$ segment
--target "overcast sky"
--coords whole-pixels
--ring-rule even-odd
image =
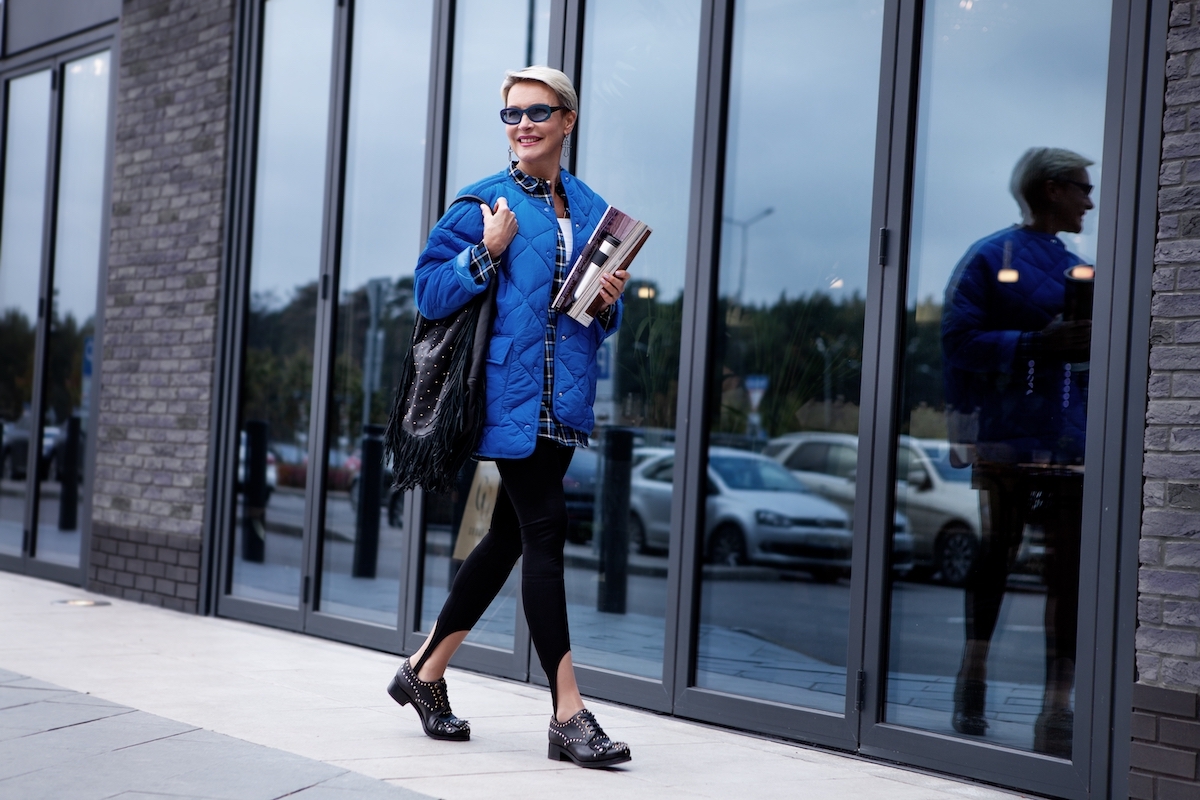
[[[737,5],[725,190],[720,291],[731,296],[738,288],[746,232],[745,302],[772,302],[780,295],[863,291],[866,285],[879,92],[883,0],[746,0]],[[1092,0],[931,0],[926,14],[913,205],[912,298],[940,297],[952,268],[971,242],[1020,218],[1007,187],[1012,166],[1026,148],[1039,145],[1068,147],[1100,162],[1110,10]],[[611,203],[648,222],[655,232],[634,268],[659,283],[665,300],[682,289],[691,178],[701,1],[697,0],[608,0],[587,5],[577,171]],[[345,253],[353,287],[372,276],[408,274],[421,240],[418,203],[423,162],[428,46],[388,47],[428,27],[429,0],[399,6],[392,0],[361,1],[356,91],[373,102],[352,107]],[[319,264],[333,7],[327,0],[285,0],[268,4],[260,139],[253,280],[257,291],[273,287],[282,302],[291,287],[316,280]],[[448,192],[504,167],[508,143],[496,115],[502,73],[525,62],[529,1],[466,0],[457,37]],[[546,60],[548,2],[536,0],[534,61]],[[1094,259],[1096,213],[1089,213],[1083,237],[1065,237],[1074,251]],[[748,227],[738,225],[769,208],[772,213]],[[1100,186],[1100,163],[1091,169],[1092,182]]]

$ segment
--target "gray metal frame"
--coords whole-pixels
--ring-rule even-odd
[[[79,515],[80,537],[79,567],[68,567],[36,559],[37,518],[40,495],[37,464],[40,453],[41,423],[45,402],[45,374],[48,356],[48,307],[53,285],[54,243],[58,193],[63,66],[69,61],[106,50],[110,52],[111,63],[103,190],[102,230],[108,232],[111,209],[112,156],[115,137],[115,111],[117,99],[119,44],[116,24],[109,24],[51,45],[31,49],[18,56],[0,61],[0,99],[3,103],[0,113],[0,125],[6,125],[8,112],[8,81],[46,69],[53,70],[47,152],[46,191],[39,277],[39,311],[37,323],[31,415],[33,423],[26,467],[24,532],[21,557],[0,555],[0,569],[80,586],[86,584],[90,556],[92,493],[83,493]],[[101,246],[95,314],[94,353],[102,353],[108,265],[108,246]],[[88,413],[94,424],[99,418],[99,402],[103,360],[100,356],[94,360],[93,390]],[[96,447],[85,454],[85,486],[94,486]],[[4,170],[0,165],[0,182]]]

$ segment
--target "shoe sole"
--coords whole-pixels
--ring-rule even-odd
[[[467,741],[471,738],[469,733],[465,736],[446,736],[429,731],[425,726],[423,718],[412,697],[407,692],[403,684],[399,681],[398,676],[394,676],[387,687],[387,693],[402,707],[412,703],[422,723],[423,732],[432,739],[443,741]]]
[[[553,743],[549,743],[548,756],[549,760],[560,761],[566,760],[584,768],[605,768],[610,767],[631,761],[631,754],[618,755],[605,760],[589,761],[582,761],[577,759],[566,749]]]

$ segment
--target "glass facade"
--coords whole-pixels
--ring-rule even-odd
[[[0,552],[19,557],[25,548],[27,490],[25,485],[29,461],[29,442],[34,439],[32,409],[39,299],[51,106],[51,70],[43,70],[8,81],[4,160],[5,164],[2,217],[0,230],[0,323],[4,330],[0,408],[3,436],[0,452]]]
[[[503,169],[510,158],[497,112],[504,71],[539,62],[564,68],[579,88],[579,120],[563,163],[607,201],[654,228],[632,268],[622,327],[600,350],[595,429],[564,477],[570,522],[565,573],[573,657],[586,692],[618,702],[1073,797],[1097,744],[1097,666],[1075,653],[1102,628],[1094,586],[1114,569],[1088,559],[1099,547],[1083,498],[1098,491],[1102,455],[1084,445],[1093,417],[1091,303],[1127,254],[1100,222],[1138,169],[1117,164],[1131,134],[1113,99],[1136,72],[1120,3],[948,0],[581,2],[574,0],[261,0],[238,10],[248,44],[233,98],[248,111],[232,139],[232,216],[223,405],[212,522],[215,611],[404,653],[432,627],[459,566],[488,526],[477,505],[496,484],[494,464],[470,462],[449,496],[395,492],[380,440],[414,319],[413,271],[428,228],[463,186]],[[0,245],[0,557],[82,570],[87,466],[96,460],[90,384],[102,280],[106,123],[112,68],[108,52],[75,51],[49,66],[32,61],[4,75]],[[519,563],[462,650],[472,668],[540,680],[521,609]]]
[[[404,560],[402,521],[403,496],[391,491],[390,474],[381,452],[380,435],[386,423],[401,361],[413,325],[412,271],[422,240],[419,222],[423,162],[407,155],[424,150],[425,114],[430,54],[428,40],[418,40],[419,46],[397,49],[393,45],[408,27],[430,28],[433,2],[399,3],[377,0],[356,4],[350,80],[342,229],[331,397],[325,414],[330,451],[325,486],[320,609],[327,613],[396,627]],[[395,81],[395,74],[407,75],[407,81]]]
[[[565,559],[573,658],[586,684],[615,699],[760,727],[852,747],[886,727],[917,753],[921,734],[1072,759],[1076,678],[1073,631],[1088,611],[1077,602],[1089,352],[1085,330],[1086,301],[1042,296],[1042,325],[1014,327],[1005,363],[973,369],[952,347],[957,276],[990,231],[1032,231],[1065,260],[1051,282],[1085,294],[1093,284],[1057,273],[1081,265],[1099,270],[1096,221],[1105,129],[1110,10],[1081,2],[1059,8],[933,0],[910,16],[885,1],[674,3],[407,3],[274,0],[262,7],[251,240],[244,344],[238,510],[228,533],[233,597],[285,605],[306,612],[398,631],[405,650],[432,628],[459,565],[488,527],[478,503],[496,489],[495,466],[471,461],[448,496],[393,492],[379,440],[413,319],[412,270],[425,230],[462,188],[507,164],[497,89],[505,71],[529,62],[574,63],[581,113],[564,164],[610,202],[654,229],[632,269],[621,330],[604,344],[590,445],[577,450],[564,480],[570,523]],[[1026,363],[1061,427],[1008,461],[988,461],[984,405],[967,403],[954,375],[1017,387],[1016,360]],[[521,611],[519,565],[466,641],[477,668],[540,680]],[[1088,159],[1036,182],[1029,218],[1006,193],[1014,163],[1033,146],[1065,148]],[[998,271],[1034,269],[1028,249],[1013,241]],[[1076,345],[1051,365],[1031,342],[1046,336]],[[1049,191],[1057,204],[1072,192],[1078,219],[1046,213]],[[1038,55],[1006,69],[1007,54],[1033,41]],[[422,44],[399,55],[387,44],[402,34]],[[323,475],[309,476],[306,458],[325,460]],[[912,103],[911,122],[894,113],[895,102]],[[326,280],[336,301],[327,311],[320,301]]]
[[[707,565],[702,573],[696,680],[701,687],[835,712],[845,708],[852,554],[863,335],[875,145],[876,88],[882,38],[883,2],[866,0],[842,4],[757,2],[739,4],[735,14],[712,364],[707,386],[709,402],[707,491],[701,552]],[[785,46],[796,50],[787,70],[779,70],[776,55]],[[787,130],[788,147],[774,146],[781,130]],[[896,531],[898,546],[908,548],[902,524]]]
[[[91,489],[87,469],[94,444],[93,377],[99,353],[97,303],[108,239],[104,227],[112,71],[108,49],[85,50],[42,60],[45,65],[4,81],[3,205],[0,211],[0,555],[34,574],[62,577],[83,575],[85,534]]]
[[[231,550],[230,594],[292,608],[300,604],[303,535],[311,503],[304,489],[309,486],[310,432],[317,308],[319,298],[329,102],[335,4],[326,0],[276,0],[265,6],[259,107],[247,320],[242,373],[237,475],[239,495],[234,514],[235,543]],[[343,492],[348,488],[347,450],[332,449],[327,454],[331,486]]]
[[[895,448],[895,506],[908,517],[916,553],[932,581],[892,583],[886,719],[890,722],[1064,758],[1072,756],[1081,531],[1093,284],[1106,110],[1110,11],[1092,2],[983,4],[974,9],[948,0],[928,4],[924,21],[901,387]]]

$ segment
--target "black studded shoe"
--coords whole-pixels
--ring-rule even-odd
[[[440,740],[465,741],[470,739],[470,727],[468,721],[455,717],[449,705],[445,678],[440,678],[433,683],[419,679],[412,667],[410,661],[406,659],[391,681],[387,689],[389,695],[402,706],[412,703],[420,718],[424,731],[429,737]]]
[[[985,715],[986,694],[987,688],[985,681],[973,679],[965,679],[960,677],[956,682],[954,694],[954,709],[952,719],[952,726],[958,733],[973,736],[982,736],[986,734],[988,724]]]
[[[582,767],[593,768],[604,768],[631,761],[630,747],[622,742],[614,742],[606,735],[590,711],[583,709],[562,724],[552,715],[549,727],[549,758],[558,761],[567,759]]]

